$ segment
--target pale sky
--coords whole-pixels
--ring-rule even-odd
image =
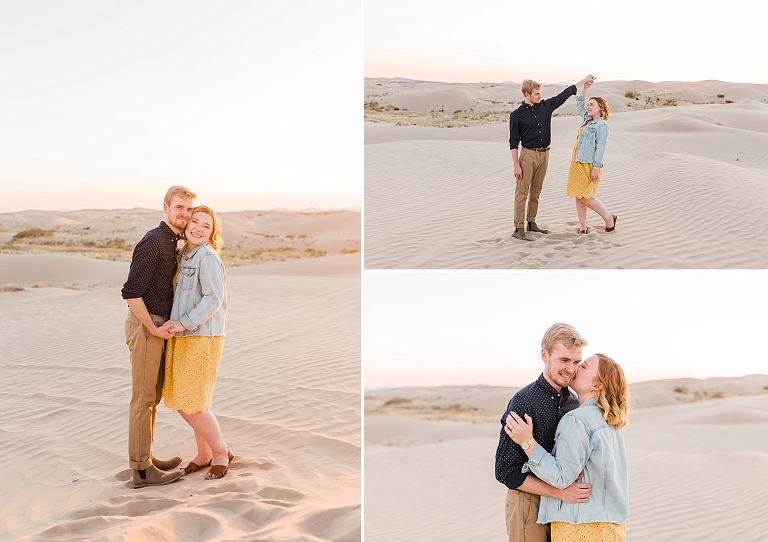
[[[359,0],[273,2],[241,1],[103,1],[15,0],[0,3],[0,210],[82,208],[161,207],[164,190],[172,184],[185,184],[198,193],[198,201],[221,211],[249,209],[360,207],[363,179],[361,103],[362,89],[362,6]]]
[[[456,271],[404,272],[389,271],[367,271],[364,276],[363,341],[365,389],[408,386],[473,385],[522,386],[534,380],[544,370],[540,355],[542,335],[550,325],[560,320],[572,324],[590,343],[583,351],[584,358],[601,351],[621,364],[629,382],[684,377],[741,376],[768,372],[768,357],[762,344],[768,324],[768,296],[764,271],[596,271]]]
[[[755,10],[758,4],[741,1],[711,4],[674,0],[649,0],[641,2],[622,2],[555,0],[544,2],[524,2],[517,0],[482,0],[442,2],[437,0],[366,0],[364,8],[365,77],[397,77],[449,82],[483,82],[520,81],[531,78],[543,83],[575,82],[590,72],[600,80],[697,81],[712,79],[744,83],[768,83],[768,71],[762,58],[766,50],[764,21]]]

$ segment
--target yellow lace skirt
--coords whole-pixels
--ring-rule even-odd
[[[550,524],[551,530],[551,538],[552,542],[626,542],[626,524],[618,524],[602,522],[592,523],[573,524],[562,522],[553,522]]]
[[[174,337],[169,340],[166,347],[165,376],[163,388],[164,404],[175,411],[182,411],[189,414],[208,411],[211,407],[217,372],[223,352],[224,336],[190,336],[188,337]]]
[[[580,163],[575,160],[582,131],[584,127],[582,126],[573,150],[567,181],[566,193],[568,197],[587,198],[594,198],[602,175],[602,168],[599,168],[598,180],[592,181],[591,178],[592,164]]]

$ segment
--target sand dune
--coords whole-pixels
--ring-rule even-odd
[[[634,384],[631,391],[636,398],[651,394],[652,389],[666,389],[681,382],[704,389],[731,390],[722,393],[749,393],[753,395],[726,395],[722,398],[634,409],[625,434],[630,470],[630,507],[627,525],[628,541],[658,540],[701,541],[734,540],[761,541],[768,521],[744,502],[762,502],[768,495],[764,482],[768,474],[768,390],[755,388],[768,381],[766,374],[738,379],[672,380]],[[505,539],[503,499],[506,489],[493,478],[493,461],[500,428],[498,422],[432,421],[399,416],[365,416],[365,537],[366,541],[405,540],[444,541]],[[473,396],[476,404],[480,397],[499,396],[500,388],[455,388],[432,392],[433,400],[436,395]],[[428,401],[426,389],[377,390],[368,394],[417,394]]]
[[[598,197],[619,219],[616,231],[607,235],[602,219],[590,211],[588,215],[589,235],[577,235],[578,224],[573,200],[565,195],[567,169],[580,118],[563,115],[553,119],[553,144],[537,222],[550,229],[550,235],[534,234],[535,242],[523,242],[512,238],[514,189],[506,123],[451,129],[366,122],[365,204],[366,268],[765,268],[768,264],[768,222],[763,211],[768,203],[768,154],[768,104],[750,97],[766,86],[704,82],[699,85],[707,95],[727,87],[727,96],[740,91],[745,96],[730,104],[719,103],[616,112],[610,120],[611,133]],[[664,88],[674,95],[676,86],[670,83]]]
[[[360,540],[360,254],[231,268],[228,281],[229,306],[226,344],[213,404],[224,435],[236,456],[228,475],[221,481],[207,481],[202,470],[167,486],[134,490],[127,464],[127,407],[130,394],[130,367],[122,330],[127,308],[118,291],[127,273],[127,263],[49,254],[1,254],[0,285],[15,282],[26,289],[0,293],[0,336],[4,390],[0,398],[3,463],[9,467],[6,488],[0,500],[0,540],[50,540],[95,539],[137,541],[166,539],[189,540]],[[159,458],[176,454],[191,458],[195,449],[192,433],[180,417],[160,404],[155,448]],[[47,288],[27,288],[36,281],[46,282]]]
[[[268,211],[221,212],[225,247],[221,255],[227,264],[233,265],[325,257],[334,255],[360,253],[360,210],[324,210],[310,209],[301,211],[276,209]],[[105,259],[129,261],[133,247],[149,229],[154,228],[163,218],[162,210],[137,209],[92,209],[61,212],[47,211],[26,211],[0,214],[0,242],[5,252],[36,253],[69,253]]]

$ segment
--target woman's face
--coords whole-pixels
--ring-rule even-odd
[[[602,113],[598,104],[596,100],[590,99],[587,105],[587,112],[591,117],[596,118],[602,116]]]
[[[187,243],[193,246],[198,246],[207,243],[213,231],[213,220],[210,215],[201,211],[193,213],[192,217],[185,230],[185,234],[187,241]]]
[[[593,391],[593,387],[598,382],[597,377],[599,358],[592,356],[583,361],[577,369],[574,376],[571,381],[570,387],[579,395]]]

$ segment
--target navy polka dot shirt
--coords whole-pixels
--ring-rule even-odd
[[[513,442],[504,430],[508,413],[514,410],[522,419],[526,413],[533,419],[533,436],[538,444],[551,453],[554,446],[557,426],[561,418],[568,412],[579,406],[578,400],[567,387],[561,390],[554,389],[542,373],[536,381],[521,389],[513,396],[500,420],[502,426],[495,461],[495,475],[497,480],[511,489],[516,489],[522,484],[528,474],[522,473],[522,466],[529,459],[521,446]]]
[[[173,278],[177,268],[176,251],[177,242],[180,238],[163,220],[158,227],[148,231],[134,249],[128,277],[121,291],[123,299],[142,298],[150,314],[163,316],[167,318],[171,311],[174,296],[173,287]]]
[[[571,96],[577,93],[576,85],[571,85],[558,95],[548,99],[542,100],[537,104],[529,105],[524,102],[510,114],[510,149],[517,149],[520,144],[525,148],[545,148],[550,146],[551,138],[551,121],[554,110],[561,106]]]

